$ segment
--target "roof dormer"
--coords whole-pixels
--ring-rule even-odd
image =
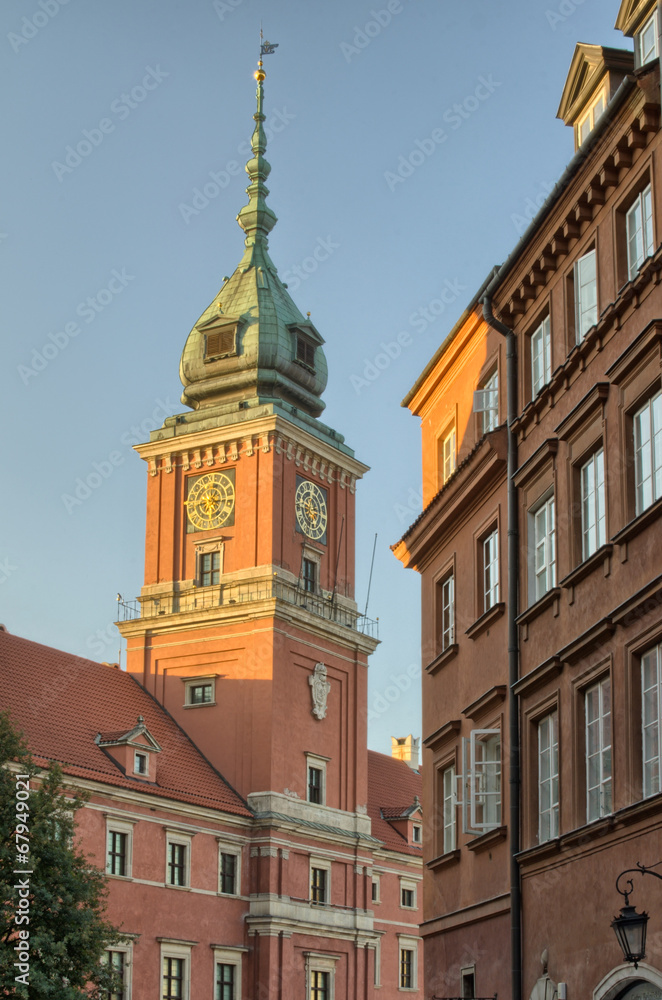
[[[616,30],[620,30],[626,37],[632,37],[634,41],[635,68],[639,68],[658,58],[660,49],[659,38],[660,26],[656,0],[622,0],[615,26]]]
[[[608,104],[626,75],[633,70],[633,55],[629,51],[580,43],[576,47],[564,88],[557,115],[567,125],[572,125],[575,133],[575,150],[583,144],[598,123]]]
[[[381,807],[381,817],[388,822],[391,827],[399,833],[410,846],[422,846],[422,811],[419,797],[415,796],[412,804],[405,807]]]
[[[147,729],[143,716],[138,716],[136,725],[130,731],[98,733],[94,741],[127,776],[152,783],[156,781],[156,755],[161,751],[161,747]]]

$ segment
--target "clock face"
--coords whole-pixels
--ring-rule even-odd
[[[234,483],[234,469],[228,473],[211,473],[190,479],[188,486],[188,497],[185,502],[188,518],[188,531],[195,531],[212,529],[234,523],[235,488]]]
[[[297,526],[308,538],[326,543],[327,515],[326,492],[314,483],[297,477],[298,482],[295,497],[295,503]]]

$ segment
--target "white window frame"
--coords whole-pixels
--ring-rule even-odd
[[[330,759],[325,757],[308,752],[306,752],[306,800],[311,806],[326,805],[327,791],[327,765]],[[309,795],[309,780],[311,767],[321,772],[321,799],[320,803],[315,803],[310,800]]]
[[[375,904],[379,904],[382,902],[381,897],[381,874],[373,872],[372,877],[372,886],[376,886],[376,895],[373,899],[372,888],[371,891],[371,902]]]
[[[662,391],[658,390],[633,416],[633,423],[636,515],[640,514],[662,496]]]
[[[658,47],[658,37],[657,8],[642,27],[635,35],[635,48],[637,60],[637,69],[643,66],[659,56]],[[644,49],[645,41],[645,36],[652,28],[652,47],[649,43],[648,48]]]
[[[419,939],[415,937],[398,934],[398,959],[397,980],[399,992],[413,992],[418,990],[418,947]],[[403,951],[410,951],[412,954],[412,986],[406,987],[401,985],[402,955]]]
[[[482,389],[484,406],[482,413],[482,433],[486,434],[495,429],[498,425],[499,420],[498,393],[498,368],[495,368],[483,385]]]
[[[216,705],[216,688],[217,674],[209,674],[184,679],[185,694],[184,708],[204,708]],[[193,702],[191,698],[191,693],[194,688],[211,685],[211,701]]]
[[[147,751],[139,750],[134,750],[134,766],[133,770],[134,774],[144,778],[149,778],[150,766],[150,758]],[[144,769],[140,769],[139,764],[139,758],[144,761]]]
[[[123,971],[123,992],[124,1000],[131,1000],[132,990],[132,942],[108,946],[105,950],[102,956],[102,962],[108,963],[110,953],[122,953],[124,956]]]
[[[462,823],[463,833],[481,835],[502,825],[502,775],[501,754],[502,746],[500,729],[473,729],[469,738],[462,738],[462,774],[458,778],[458,785],[461,789]],[[486,749],[488,754],[485,759]]]
[[[165,959],[178,959],[183,960],[182,993],[182,1000],[190,1000],[191,951],[191,945],[181,943],[171,940],[166,940],[160,942],[159,997],[163,996],[164,971],[163,967]]]
[[[241,1000],[242,996],[242,967],[243,963],[242,958],[247,949],[239,947],[225,946],[213,946],[213,954],[214,958],[213,967],[213,973],[214,977],[213,986],[213,992],[214,1000],[218,1000],[217,981],[217,965],[227,965],[234,966],[235,970],[234,995],[233,1000]]]
[[[475,994],[476,965],[461,968],[460,973],[460,991],[461,997],[473,998]],[[467,992],[467,988],[470,988],[470,992]]]
[[[415,881],[404,878],[399,878],[399,903],[400,909],[404,909],[409,911],[413,911],[417,909],[417,884]],[[410,906],[403,903],[403,891],[412,892],[412,905]]]
[[[597,282],[597,260],[595,246],[576,261],[573,268],[574,281],[575,335],[577,343],[581,343],[589,330],[597,323],[598,317]]]
[[[456,776],[455,765],[452,764],[442,769],[441,776],[442,804],[442,840],[443,854],[450,853],[456,849],[457,841],[457,822],[456,809],[457,805],[456,788]]]
[[[329,905],[331,898],[331,876],[332,864],[331,860],[316,856],[310,858],[309,869],[309,901],[311,906],[324,906]],[[324,899],[319,901],[313,901],[312,896],[312,875],[313,869],[318,869],[326,871]]]
[[[662,748],[660,744],[660,724],[662,700],[662,645],[658,644],[641,655],[642,767],[642,795],[646,798],[659,792],[662,788]],[[654,753],[651,748],[657,748]]]
[[[374,969],[373,984],[376,988],[381,986],[381,942],[378,938],[371,946],[374,952]]]
[[[593,130],[598,121],[606,109],[607,102],[606,89],[603,88],[595,97],[586,113],[578,121],[577,126],[577,147],[581,146]],[[588,125],[587,131],[584,131],[586,125]]]
[[[242,846],[217,836],[218,850],[218,862],[217,866],[218,876],[218,894],[227,897],[234,897],[241,896],[242,856]],[[222,854],[235,856],[235,890],[231,894],[222,890]]]
[[[529,512],[530,547],[529,552],[529,604],[533,604],[556,586],[555,508],[555,497],[552,491]]]
[[[488,535],[484,537],[481,543],[482,552],[483,614],[489,610],[499,602],[499,533],[497,525]]]
[[[538,842],[542,843],[558,837],[559,833],[559,752],[558,729],[558,710],[556,708],[539,720],[537,728],[538,744]]]
[[[191,855],[192,835],[188,835],[177,831],[166,831],[165,885],[170,888],[183,889],[190,889],[191,885]],[[168,881],[169,871],[170,845],[183,845],[185,848],[185,872],[184,876],[185,880],[183,885],[178,885]]]
[[[341,956],[334,956],[319,952],[308,951],[304,951],[306,984],[306,998],[309,1000],[312,996],[312,973],[317,972],[328,973],[329,977],[329,993],[328,1000],[335,1000],[335,984],[336,964],[339,960]]]
[[[412,824],[412,843],[418,845],[422,845],[422,826],[419,824]]]
[[[132,879],[133,830],[136,821],[122,819],[112,816],[106,816],[106,846],[105,869],[106,874],[111,878],[128,879]],[[125,875],[114,874],[111,872],[109,855],[110,847],[110,837],[111,833],[117,833],[126,835],[125,870]]]
[[[650,183],[638,195],[626,213],[626,239],[628,274],[628,280],[634,279],[646,258],[652,256],[654,249],[652,192]]]
[[[439,584],[441,591],[441,646],[442,652],[449,648],[455,643],[455,597],[454,572],[450,572]]]
[[[605,494],[604,465],[604,450],[600,446],[580,468],[581,521],[582,539],[582,558],[584,561],[606,543],[606,517]]]
[[[532,398],[536,397],[543,388],[551,379],[551,324],[549,315],[547,315],[532,334],[530,340],[531,362]]]
[[[584,691],[585,719],[586,793],[586,821],[591,822],[610,814],[613,808],[612,789],[612,724],[611,701],[611,678],[607,674]],[[589,713],[590,697],[597,692],[597,714],[594,716]],[[591,780],[592,761],[595,761],[596,781]],[[592,749],[590,740],[593,735],[594,744]]]
[[[443,436],[442,443],[442,476],[444,485],[447,482],[455,471],[457,458],[456,449],[456,428],[454,423],[449,431]]]

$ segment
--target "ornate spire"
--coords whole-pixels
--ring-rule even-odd
[[[265,117],[263,110],[263,82],[266,76],[261,57],[254,75],[257,82],[257,109],[253,117],[256,122],[252,137],[251,144],[253,156],[247,163],[245,168],[250,178],[250,183],[246,190],[249,197],[249,203],[241,209],[237,217],[237,221],[246,234],[245,244],[247,249],[258,243],[268,247],[268,234],[277,222],[276,214],[266,205],[266,198],[269,192],[265,182],[272,168],[264,156],[267,144],[263,124]],[[261,45],[261,53],[265,49],[265,45]]]

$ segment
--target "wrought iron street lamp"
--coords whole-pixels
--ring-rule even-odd
[[[645,866],[638,862],[634,869],[627,869],[620,873],[616,881],[616,889],[624,898],[625,904],[621,909],[619,915],[613,919],[611,923],[626,961],[633,963],[636,970],[639,962],[645,957],[646,934],[648,918],[647,912],[638,913],[635,908],[629,904],[629,897],[634,887],[632,878],[627,878],[624,884],[626,888],[621,888],[621,881],[624,877],[638,872],[642,875],[650,874],[662,880],[662,875],[652,869],[662,865],[662,861],[653,866]]]

